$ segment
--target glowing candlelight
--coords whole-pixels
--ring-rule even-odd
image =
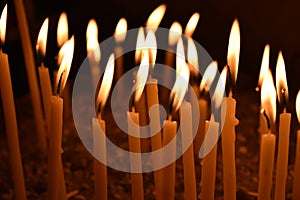
[[[286,184],[288,168],[289,141],[290,131],[291,114],[286,112],[286,107],[288,99],[288,91],[286,75],[285,70],[285,66],[283,56],[280,50],[278,57],[276,68],[276,81],[277,93],[279,102],[283,105],[284,109],[283,113],[280,114],[279,129],[278,149],[277,166],[276,174],[275,195],[275,200],[282,200],[286,199],[285,193],[286,191]]]
[[[68,41],[68,23],[67,16],[65,12],[63,12],[60,16],[58,23],[57,32],[57,43],[59,48],[66,42]]]
[[[269,67],[269,62],[270,52],[270,48],[269,44],[267,44],[264,49],[264,51],[262,60],[261,67],[259,75],[258,85],[258,89],[260,89],[261,85],[262,85],[263,79],[265,75],[268,71]]]
[[[115,38],[117,43],[120,43],[124,41],[126,37],[127,26],[127,22],[125,18],[121,18],[118,23],[116,27],[115,32],[114,34],[116,38]]]
[[[176,22],[173,22],[170,28],[168,39],[168,42],[169,46],[173,46],[176,45],[182,33],[182,27],[179,22],[175,21]],[[170,64],[169,66],[171,66]]]
[[[186,26],[184,33],[186,35],[189,37],[193,37],[192,36],[195,30],[197,25],[200,18],[200,14],[197,12],[193,14],[189,20]]]
[[[0,47],[0,90],[2,101],[6,132],[8,148],[9,157],[11,168],[12,178],[14,188],[14,192],[16,200],[26,200],[26,193],[22,162],[19,143],[18,130],[14,101],[13,92],[11,81],[9,64],[8,63],[8,59],[7,55],[3,53]],[[7,6],[6,4],[1,14],[0,23],[0,34],[1,44],[3,45],[5,41],[6,33]]]
[[[144,49],[145,43],[145,35],[143,27],[140,27],[138,32],[136,45],[135,58],[135,63],[140,64],[142,56],[142,53]]]
[[[166,9],[166,5],[164,4],[162,4],[153,11],[148,18],[148,19],[146,23],[147,32],[152,29],[154,32],[157,29],[165,13]]]
[[[189,64],[189,68],[191,73],[194,77],[198,77],[199,75],[199,69],[198,54],[196,46],[192,38],[188,38],[187,49],[187,60]]]
[[[147,34],[145,41],[145,46],[148,50],[149,56],[149,63],[150,63],[152,68],[153,68],[156,60],[157,50],[157,44],[155,35],[153,31],[151,29]]]
[[[103,161],[106,161],[106,141],[101,138],[100,134],[106,134],[106,122],[102,119],[103,109],[107,101],[112,84],[115,66],[114,65],[115,59],[114,54],[111,54],[107,63],[100,88],[97,97],[96,104],[97,110],[96,108],[98,118],[93,118],[92,121],[93,131],[93,135],[94,155],[97,155],[94,159],[94,172],[95,180],[94,178],[95,184],[94,183],[95,190],[95,194],[94,199],[101,199],[106,200],[108,199],[107,178],[107,166],[96,159],[98,157],[102,157]]]
[[[67,199],[66,194],[65,185],[61,155],[62,134],[63,124],[63,100],[61,97],[63,91],[68,77],[73,57],[74,49],[74,35],[62,47],[59,54],[62,57],[61,64],[57,73],[55,85],[55,95],[51,99],[51,122],[49,138],[49,145],[48,168],[48,183],[47,187],[48,199],[61,199],[59,198]]]

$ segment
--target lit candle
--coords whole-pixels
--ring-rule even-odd
[[[52,88],[48,68],[44,66],[44,64],[42,61],[41,66],[38,67],[40,85],[41,89],[43,104],[44,111],[46,120],[47,130],[48,136],[49,134],[50,123],[51,111],[51,104]],[[38,37],[36,48],[38,56],[39,57],[45,57],[46,53],[46,48],[47,36],[49,20],[48,17],[44,22],[40,30]]]
[[[286,105],[288,98],[288,90],[286,78],[285,67],[284,60],[281,51],[278,57],[276,69],[276,84],[278,99],[282,103],[284,107],[284,111],[280,115],[279,128],[278,151],[277,164],[276,173],[275,196],[275,200],[281,200],[286,199],[286,183],[288,168],[289,141],[290,131],[291,114],[286,112]]]
[[[102,112],[107,100],[112,83],[114,71],[114,54],[111,54],[107,63],[104,74],[102,82],[97,97],[97,105],[98,119],[94,118],[92,119],[93,127],[93,133],[94,151],[94,155],[97,155],[94,159],[94,167],[95,185],[94,183],[95,189],[95,194],[94,199],[99,199],[104,200],[108,199],[107,184],[107,168],[105,164],[100,162],[97,157],[103,156],[103,161],[106,161],[106,141],[102,139],[102,137],[98,134],[106,134],[106,127],[105,122],[102,118]]]
[[[261,87],[265,74],[268,73],[269,65],[270,48],[271,47],[267,44],[264,49],[264,51],[261,66],[258,83],[256,90],[259,91]],[[264,115],[264,110],[263,110],[260,105],[259,125],[259,126],[258,130],[260,134],[261,135],[269,132],[268,125],[267,127],[265,121],[266,119]],[[270,120],[270,123],[274,124],[273,120],[272,123]]]
[[[18,131],[16,115],[12,86],[11,81],[10,72],[7,55],[3,53],[0,47],[0,89],[2,98],[2,102],[4,114],[5,126],[7,134],[7,138],[8,146],[10,156],[11,171],[13,179],[13,183],[15,192],[14,192],[16,200],[26,200],[26,192],[23,171],[20,149],[19,144]],[[7,7],[6,4],[1,15],[0,22],[0,35],[1,43],[4,44],[6,32]]]
[[[59,54],[63,54],[61,64],[58,71],[56,79],[55,92],[56,95],[52,96],[51,101],[51,122],[49,138],[49,145],[48,168],[48,180],[47,191],[49,200],[63,199],[67,199],[65,185],[62,162],[61,153],[63,122],[63,100],[61,97],[68,77],[73,56],[74,48],[74,36],[70,40],[63,45],[59,53]]]
[[[235,127],[240,122],[235,118],[236,108],[236,100],[232,96],[232,87],[229,95],[226,99],[226,111],[222,110],[221,112],[226,115],[224,125],[222,132],[222,147],[223,169],[223,180],[224,196],[224,200],[236,200],[236,177],[235,154],[235,140],[236,138]],[[237,20],[235,20],[232,26],[229,41],[228,52],[227,63],[229,67],[230,71],[232,85],[236,80],[238,69],[239,56],[240,46],[240,36],[239,25]]]
[[[147,50],[144,50],[142,54],[142,58],[140,66],[136,78],[134,97],[134,104],[132,107],[132,111],[127,113],[128,123],[128,132],[129,150],[130,152],[139,153],[141,152],[140,129],[140,125],[141,125],[140,121],[141,117],[140,118],[141,113],[135,111],[135,106],[139,105],[143,93],[145,85],[147,80],[149,69],[149,55]],[[142,173],[131,173],[131,182],[132,200],[144,200],[143,179]],[[132,171],[138,171],[136,170],[142,171],[142,160],[136,160],[132,157],[130,157],[130,166]]]
[[[200,185],[201,187],[201,191],[200,198],[204,200],[209,199],[214,199],[215,186],[217,155],[217,143],[219,135],[219,123],[215,122],[214,115],[211,115],[211,121],[205,121],[205,130],[204,130],[209,141],[217,141],[212,147],[208,147],[210,142],[205,142],[201,148],[201,152],[203,148],[205,152],[209,152],[203,159],[201,163],[202,167],[201,176],[201,181]],[[212,104],[216,106],[214,107],[218,110],[221,105],[222,101],[225,91],[225,85],[227,73],[227,68],[224,68],[222,71],[214,93],[212,97]],[[213,61],[206,70],[204,74],[203,79],[208,79],[204,82],[208,82],[206,86],[200,86],[209,88],[213,80],[216,73],[217,67],[217,63]],[[204,84],[202,80],[200,85]],[[213,76],[207,76],[211,74]],[[211,150],[208,148],[212,148]]]
[[[47,151],[46,130],[44,124],[42,108],[37,78],[33,52],[31,45],[30,36],[28,27],[26,14],[22,0],[14,0],[15,9],[19,30],[24,57],[25,64],[29,86],[33,109],[34,117],[36,125],[36,129],[38,141],[38,145],[42,152],[46,153]]]
[[[193,37],[192,36],[195,30],[197,25],[200,18],[200,14],[197,12],[193,14],[189,20],[187,24],[185,29],[184,34],[189,37]]]
[[[292,196],[293,200],[295,200],[300,199],[300,193],[299,189],[300,181],[300,130],[298,130],[297,133],[297,142],[296,155],[295,159],[294,174],[293,188],[293,192]],[[296,98],[296,110],[298,121],[300,124],[300,90]]]
[[[261,116],[262,114],[265,120],[262,120],[260,126],[262,127],[260,133],[261,142],[260,143],[260,148],[259,171],[258,196],[258,200],[267,200],[271,199],[272,181],[274,161],[276,140],[276,136],[270,131],[270,125],[272,120],[274,124],[276,113],[276,92],[273,81],[272,75],[270,69],[265,75],[262,82],[261,93],[261,103],[262,111]]]
[[[208,113],[207,109],[208,105],[208,103],[204,96],[204,94],[208,92],[215,77],[217,70],[217,62],[213,61],[207,68],[204,73],[201,81],[199,86],[199,90],[201,95],[199,95],[200,97],[198,100],[198,102],[200,113],[199,128],[198,126],[197,134],[195,137],[194,141],[194,145],[195,153],[198,153],[200,149],[204,139],[205,131],[205,122],[207,118]]]
[[[124,41],[125,41],[127,29],[127,22],[125,18],[121,18],[118,23],[116,27],[115,34],[114,32],[116,44],[115,50],[116,58],[116,81],[118,81],[122,76],[124,72],[123,62],[124,64],[123,50],[121,46]],[[122,90],[124,89],[120,89],[120,93]]]
[[[162,4],[156,8],[149,16],[146,22],[146,29],[147,33],[151,30],[153,30],[155,32],[159,25],[164,15],[166,10],[166,5],[164,4]]]
[[[94,91],[96,90],[98,82],[98,77],[100,77],[100,68],[99,64],[101,57],[101,53],[99,44],[98,39],[98,29],[96,21],[93,19],[91,19],[88,24],[86,33],[87,51],[87,55],[90,65],[91,74],[92,78],[92,82]]]

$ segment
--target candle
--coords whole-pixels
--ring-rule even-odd
[[[33,52],[32,50],[27,20],[24,8],[23,1],[21,0],[16,0],[14,2],[17,19],[23,51],[28,80],[34,115],[36,125],[36,129],[38,141],[38,145],[42,152],[46,153],[47,151],[46,130],[44,124],[42,108],[40,96],[40,92],[38,86],[36,71]]]
[[[300,130],[298,130],[297,133],[297,145],[295,161],[294,172],[293,190],[293,192],[292,196],[293,200],[296,200],[300,198],[300,192],[298,188],[300,184]],[[300,91],[299,91],[296,98],[296,111],[299,124],[300,122]]]
[[[44,111],[45,115],[47,131],[48,135],[49,135],[50,122],[51,110],[51,104],[52,88],[48,68],[44,66],[44,65],[43,61],[41,64],[38,68],[40,85],[41,89],[43,104]],[[42,57],[44,57],[46,53],[46,45],[48,28],[49,20],[50,19],[46,18],[41,28],[39,33],[36,48],[38,56],[39,55]]]
[[[212,199],[210,200],[214,199],[215,187],[216,172],[216,168],[217,160],[216,161],[217,153],[217,142],[213,147],[211,151],[204,157],[201,163],[202,168],[201,173],[201,184],[200,182],[201,190],[200,199],[207,200]],[[205,131],[206,135],[211,134],[212,134],[216,137],[218,137],[219,127],[219,123],[215,122],[214,120],[214,116],[212,115],[210,121],[205,120]]]
[[[188,102],[184,101],[181,106],[180,113],[181,119],[180,117],[181,123],[180,121],[182,144],[182,151],[186,150],[183,155],[183,167],[184,185],[184,189],[185,199],[188,200],[197,200],[196,182],[194,156],[193,147],[193,143],[190,141],[193,141],[192,119],[192,111],[191,104]],[[190,144],[190,146],[186,145]]]
[[[99,44],[98,39],[98,30],[96,21],[93,19],[91,19],[88,24],[86,33],[87,51],[87,55],[90,65],[91,74],[92,78],[92,82],[94,91],[96,90],[98,82],[98,78],[100,77],[100,68],[99,64],[101,57],[101,53]]]
[[[64,88],[69,74],[71,64],[74,50],[74,36],[70,40],[63,45],[59,53],[63,54],[61,64],[57,74],[56,80],[55,91],[56,95],[52,96],[51,101],[51,122],[49,138],[49,145],[48,168],[48,180],[47,191],[49,200],[62,199],[67,199],[66,194],[61,154],[62,152],[61,148],[62,140],[63,118],[63,100],[61,97]]]
[[[204,139],[205,131],[205,122],[207,118],[208,112],[207,110],[208,104],[207,100],[204,98],[204,94],[208,92],[215,77],[217,70],[217,61],[212,61],[207,68],[204,73],[201,81],[199,87],[200,94],[201,94],[199,99],[198,100],[199,107],[200,113],[199,128],[198,126],[197,134],[195,137],[194,141],[194,145],[195,153],[198,153],[200,149]]]
[[[261,116],[264,117],[264,120],[261,120],[260,125],[261,129],[260,130],[260,149],[259,172],[258,195],[258,200],[266,200],[271,199],[272,181],[274,161],[276,140],[276,136],[270,131],[271,119],[274,123],[275,119],[274,117],[276,112],[276,93],[271,72],[267,71],[262,82],[261,93]],[[272,116],[274,118],[269,118],[268,116]]]
[[[275,200],[281,200],[286,199],[285,193],[286,189],[286,183],[288,168],[289,140],[290,130],[291,114],[286,112],[286,104],[288,96],[288,90],[285,71],[285,66],[283,57],[281,51],[278,57],[276,69],[276,83],[277,93],[279,101],[284,104],[284,112],[280,114],[279,129],[278,152],[276,173],[275,196]]]
[[[236,106],[236,100],[232,96],[232,87],[230,92],[229,97],[226,97],[226,111],[221,109],[222,114],[225,114],[225,119],[224,126],[222,132],[222,147],[223,169],[223,182],[224,196],[224,200],[236,200],[236,178],[235,155],[235,140],[236,138],[235,127],[240,122],[235,118]],[[227,61],[230,71],[231,81],[233,84],[236,80],[237,75],[239,58],[240,44],[240,36],[239,25],[237,19],[233,23],[230,35],[228,49],[228,54]],[[224,106],[221,107],[224,108]]]
[[[16,200],[26,200],[26,193],[22,163],[19,143],[17,121],[12,88],[10,72],[7,55],[3,53],[0,47],[0,89],[2,98],[2,102],[4,115],[5,125],[7,136],[8,147],[11,167],[11,171],[12,175],[14,188],[15,192],[14,192]],[[5,38],[6,30],[7,4],[2,13],[0,20],[0,36],[1,42],[3,45]]]
[[[106,160],[106,141],[100,138],[103,138],[98,134],[106,134],[105,122],[102,118],[103,110],[108,98],[112,83],[114,72],[114,61],[115,59],[114,54],[111,54],[107,63],[104,74],[102,82],[97,97],[97,105],[98,119],[92,119],[93,129],[94,155],[95,153],[96,157],[94,160],[94,169],[95,185],[94,183],[95,189],[95,194],[94,198],[104,200],[108,199],[107,184],[107,169],[106,164],[101,162],[96,158],[102,156],[104,162]]]

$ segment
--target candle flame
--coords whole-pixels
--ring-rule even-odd
[[[87,53],[88,55],[92,54],[93,56],[94,61],[98,63],[99,61],[100,63],[101,56],[100,47],[99,49],[98,34],[98,29],[96,21],[93,19],[91,19],[88,24],[86,33],[87,49]]]
[[[220,107],[222,103],[224,94],[225,92],[226,79],[227,75],[228,68],[226,66],[222,71],[219,79],[214,93],[212,97],[212,103],[213,101],[216,109]]]
[[[281,51],[280,50],[278,57],[276,68],[276,84],[278,99],[281,104],[285,104],[288,101],[288,90],[286,74],[285,67],[284,59]],[[287,105],[283,105],[285,106]]]
[[[177,45],[176,56],[176,79],[182,69],[186,64],[185,60],[185,56],[183,42],[182,38],[179,38]]]
[[[266,73],[262,83],[261,92],[261,101],[262,109],[264,109],[265,110],[268,117],[275,122],[276,118],[276,91],[273,80],[271,71],[269,69],[267,73]]]
[[[136,63],[140,63],[141,62],[141,58],[142,54],[145,44],[145,36],[143,27],[140,27],[138,32],[137,39],[136,47],[135,56],[135,61]]]
[[[196,75],[194,76],[198,76],[199,74],[199,68],[198,55],[196,46],[193,39],[192,38],[188,38],[187,51],[187,58],[189,65],[190,73]]]
[[[116,27],[115,34],[115,39],[117,43],[120,43],[124,41],[126,37],[127,26],[127,22],[125,18],[121,18],[118,23]]]
[[[140,66],[138,72],[137,71],[137,76],[135,88],[135,95],[134,99],[136,103],[140,98],[143,92],[147,79],[149,71],[149,54],[147,49],[144,49],[142,53],[142,58]]]
[[[205,71],[201,81],[200,83],[199,90],[201,91],[205,90],[208,91],[211,86],[216,75],[217,69],[217,65],[218,67],[217,61],[212,61],[214,62],[211,62]],[[226,80],[226,77],[225,78]]]
[[[114,64],[115,58],[114,54],[111,54],[107,63],[103,77],[103,78],[97,98],[97,103],[98,107],[99,105],[103,108],[105,106],[107,99],[108,98],[112,83],[114,72]]]
[[[166,9],[166,5],[164,4],[162,4],[153,11],[148,18],[147,23],[146,21],[147,32],[151,29],[155,31],[158,27],[165,13]]]
[[[6,31],[7,15],[7,4],[6,4],[2,12],[0,20],[0,36],[1,42],[3,45],[5,41]]]
[[[264,49],[264,50],[261,66],[259,77],[258,83],[258,87],[261,87],[263,79],[266,73],[268,72],[269,66],[270,49],[270,48],[269,44],[267,44]]]
[[[39,33],[36,46],[36,51],[41,53],[43,57],[44,56],[46,55],[46,49],[47,37],[48,31],[49,19],[47,18],[46,17],[45,21],[44,21]]]
[[[227,60],[227,64],[229,65],[231,73],[232,81],[233,85],[236,81],[238,70],[239,59],[240,51],[240,33],[239,24],[237,19],[235,19],[232,26],[229,39],[228,51]]]
[[[57,32],[57,41],[58,47],[61,47],[64,43],[68,41],[68,23],[67,16],[65,12],[63,12],[60,16],[58,23]]]
[[[190,73],[189,69],[186,62],[184,62],[178,75],[174,84],[171,94],[170,98],[174,98],[173,105],[172,105],[175,110],[178,110],[184,98],[188,88]]]
[[[64,88],[69,74],[72,61],[73,57],[74,49],[74,36],[72,36],[71,39],[66,42],[62,47],[59,52],[59,56],[62,58],[61,63],[59,69],[57,73],[55,88],[55,91],[59,91],[57,92],[61,95]],[[60,86],[59,84],[60,82]]]
[[[296,99],[296,113],[297,115],[298,121],[300,124],[300,91],[299,89]]]
[[[151,29],[147,34],[145,42],[145,46],[148,50],[149,56],[149,61],[152,65],[153,67],[154,65],[156,60],[157,50],[157,46],[156,37],[153,31]]]
[[[169,46],[174,46],[178,41],[178,40],[181,36],[182,32],[182,28],[179,22],[175,21],[175,23],[174,21],[170,28],[168,40]]]
[[[192,37],[193,34],[195,30],[197,25],[200,18],[200,14],[197,12],[193,14],[189,20],[187,24],[184,32],[185,34],[186,35],[190,37]]]

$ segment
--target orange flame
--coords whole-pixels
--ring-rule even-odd
[[[105,106],[107,99],[108,98],[112,83],[114,72],[114,64],[115,58],[114,54],[111,54],[107,63],[103,77],[103,78],[97,98],[97,105],[99,105],[103,108]]]
[[[92,54],[93,56],[93,60],[98,63],[99,61],[100,63],[101,55],[98,39],[98,29],[96,21],[93,19],[91,19],[88,24],[87,31],[86,31],[87,49],[87,53],[88,55]]]
[[[3,45],[5,41],[6,31],[7,15],[7,4],[6,4],[2,12],[0,20],[0,36],[1,42]]]
[[[68,25],[67,16],[65,12],[63,12],[60,16],[58,23],[57,32],[57,41],[58,47],[61,47],[67,40],[68,42]]]
[[[147,23],[146,21],[147,32],[151,29],[155,31],[158,27],[165,13],[166,9],[166,5],[164,4],[162,4],[153,11],[148,18]]]
[[[144,49],[142,53],[142,58],[141,63],[139,69],[137,73],[136,85],[135,86],[136,92],[135,90],[135,95],[134,99],[136,103],[140,98],[144,89],[148,77],[149,69],[149,54],[147,49]]]
[[[182,28],[179,22],[175,21],[175,23],[174,21],[170,28],[169,34],[168,41],[169,46],[174,46],[178,41],[181,36],[182,32]]]
[[[47,18],[46,17],[45,21],[44,21],[39,33],[36,46],[36,51],[41,53],[43,57],[44,56],[46,55],[46,49],[47,37],[48,29],[49,19]]]
[[[71,39],[66,42],[62,47],[59,52],[59,56],[62,58],[61,63],[59,69],[57,73],[55,88],[55,91],[59,91],[57,92],[61,95],[64,88],[69,74],[72,61],[73,57],[74,49],[74,36],[72,36]],[[60,87],[59,85],[60,82]]]
[[[173,105],[174,109],[177,110],[179,109],[187,91],[189,82],[190,72],[186,62],[184,62],[180,70],[173,87],[171,95],[171,98],[174,98]]]
[[[186,35],[190,37],[192,37],[193,34],[195,30],[197,25],[200,18],[200,14],[196,12],[196,13],[193,14],[189,20],[187,24],[184,32],[185,34]]]
[[[211,62],[205,71],[201,81],[200,83],[199,90],[201,91],[205,90],[208,91],[211,86],[216,75],[217,69],[217,65],[218,67],[217,61],[212,61],[214,62]],[[225,78],[226,80],[226,77]]]
[[[285,67],[284,59],[281,51],[280,50],[278,57],[276,68],[276,84],[278,99],[280,103],[287,102],[288,100],[288,90],[286,74]]]
[[[176,56],[176,79],[182,69],[186,64],[185,60],[185,56],[183,42],[182,38],[181,37],[178,41],[177,45]]]
[[[231,73],[232,81],[232,83],[235,83],[237,78],[238,69],[240,50],[240,33],[239,24],[237,19],[235,19],[232,26],[229,39],[228,51],[227,60],[227,64],[229,65]]]
[[[187,51],[187,58],[189,65],[190,72],[196,76],[198,76],[199,72],[199,68],[198,55],[196,46],[193,39],[192,38],[188,38]]]
[[[126,37],[127,26],[127,22],[125,18],[121,18],[118,23],[116,27],[115,34],[115,39],[117,43],[120,43],[124,41]]]
[[[141,62],[141,58],[144,46],[145,46],[145,36],[143,27],[140,27],[138,32],[136,46],[135,57],[135,61],[136,63],[140,63]]]
[[[145,46],[148,50],[149,56],[149,62],[154,66],[156,60],[157,50],[157,44],[155,35],[153,31],[151,29],[147,34],[145,41]]]
[[[270,48],[269,44],[267,44],[264,49],[264,50],[261,66],[259,77],[258,83],[258,87],[261,87],[263,79],[265,75],[268,71],[269,67],[269,60],[270,52]]]
[[[276,118],[276,91],[273,80],[271,71],[269,69],[267,73],[266,73],[262,83],[261,92],[261,101],[262,109],[264,109],[265,110],[268,117],[275,122]]]
[[[221,106],[223,99],[223,98],[225,91],[226,80],[228,68],[226,66],[222,71],[218,82],[214,93],[212,97],[212,102],[214,102],[216,108],[219,108]]]
[[[296,113],[297,115],[298,121],[300,124],[300,91],[299,89],[296,99]]]

